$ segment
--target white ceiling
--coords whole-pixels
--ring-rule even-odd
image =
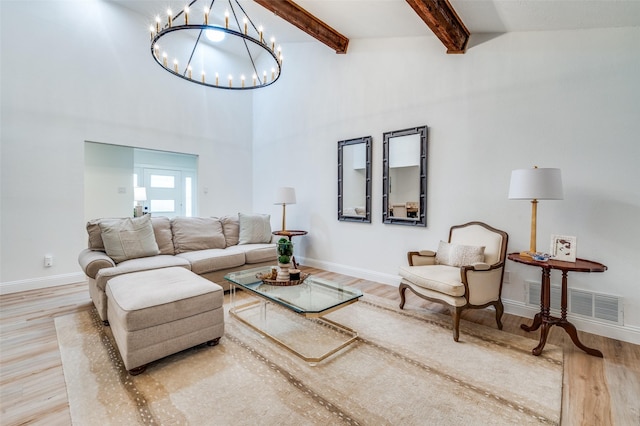
[[[522,31],[540,31],[640,26],[640,0],[450,0],[451,4],[471,33],[498,33]],[[405,0],[296,0],[298,4],[350,39],[419,36],[432,33]],[[256,25],[263,24],[266,32],[277,34],[280,42],[297,42],[314,40],[309,36],[250,0],[239,1]],[[162,14],[169,6],[176,12],[191,0],[105,0],[116,3],[149,17],[150,24],[156,14]],[[211,0],[200,0],[196,5],[199,10]],[[227,0],[215,0],[219,5]]]

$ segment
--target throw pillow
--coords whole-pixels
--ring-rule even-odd
[[[270,215],[266,214],[252,214],[254,215],[239,213],[239,224],[240,228],[238,244],[266,243],[270,243],[272,238],[270,222]]]
[[[226,243],[226,247],[237,245],[239,241],[239,219],[237,215],[233,216],[228,215],[220,218],[220,221],[222,224],[224,236]]]
[[[176,217],[171,220],[171,225],[173,236],[173,241],[176,254],[181,253],[199,250],[214,249],[224,249],[226,245],[225,239],[221,222],[216,218],[194,217]]]
[[[155,238],[150,215],[145,215],[138,218],[127,218],[114,221],[108,221],[100,222],[101,235],[107,255],[113,259],[116,263],[131,259],[159,255],[159,250]]]
[[[473,246],[457,244],[453,244],[442,241],[440,241],[435,260],[437,264],[442,264],[457,267],[469,265],[478,262],[484,262],[484,246]]]

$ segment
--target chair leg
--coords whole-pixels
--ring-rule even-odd
[[[494,305],[496,312],[496,320],[498,328],[501,330],[503,329],[503,325],[501,321],[501,317],[503,316],[504,308],[503,304],[500,299],[494,303]]]
[[[403,309],[406,300],[405,299],[405,292],[408,286],[406,284],[402,283],[401,283],[399,287],[399,291],[401,300],[399,307],[401,309]]]
[[[454,307],[453,309],[452,307],[453,327],[453,338],[455,342],[459,342],[459,326],[462,309],[458,307]]]

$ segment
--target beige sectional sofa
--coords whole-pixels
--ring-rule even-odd
[[[78,261],[88,279],[90,296],[102,320],[107,321],[107,297],[105,291],[107,283],[111,278],[128,273],[173,267],[182,267],[222,286],[226,291],[229,286],[223,276],[232,271],[277,264],[276,237],[272,236],[268,215],[247,215],[241,214],[217,218],[177,217],[172,219],[147,215],[139,218],[109,218],[92,220],[87,223],[88,248],[81,251]]]

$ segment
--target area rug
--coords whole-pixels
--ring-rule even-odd
[[[356,342],[314,366],[302,360],[227,314],[225,318],[225,334],[217,347],[201,345],[150,364],[145,373],[132,377],[125,370],[108,327],[104,328],[95,311],[84,311],[55,319],[73,425],[143,424],[174,425],[313,425],[318,424],[401,425],[493,425],[560,424],[563,364],[563,349],[549,344],[539,358],[530,354],[535,341],[465,321],[461,322],[460,343],[453,342],[450,317],[415,308],[400,310],[388,300],[366,295],[360,301],[330,314],[329,318],[358,331],[359,336]],[[320,339],[327,326],[292,315],[294,321],[302,321],[297,332]],[[269,307],[279,315],[289,315],[280,307]]]

